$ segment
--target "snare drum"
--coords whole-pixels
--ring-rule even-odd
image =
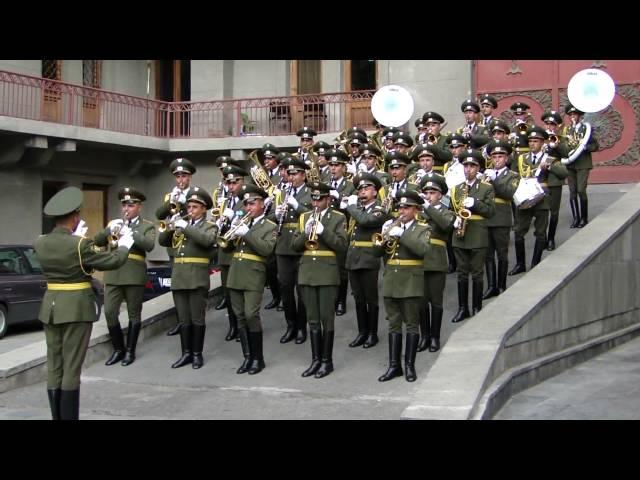
[[[530,177],[532,178],[521,178],[517,189],[513,197],[513,201],[517,208],[522,209],[527,209],[534,206],[544,199],[546,194],[536,178]]]

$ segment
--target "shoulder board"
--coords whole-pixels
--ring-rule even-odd
[[[485,185],[492,186],[492,183],[486,179],[484,179],[480,182]]]
[[[416,220],[417,224],[421,226],[428,226],[428,224],[425,220],[421,219],[417,219],[419,220]]]
[[[375,210],[382,210],[382,206],[380,205],[376,205],[372,208]]]
[[[154,223],[148,220],[144,219],[141,221],[144,223],[152,224]]]
[[[206,223],[209,224],[216,226],[214,225],[216,225],[215,222],[210,221],[212,220],[207,220]]]
[[[332,214],[333,213],[337,214],[341,216],[345,216],[344,213],[343,213],[338,210],[332,210]]]
[[[410,185],[415,187],[418,188],[419,186],[418,184],[411,182],[407,182],[407,186],[411,186]]]
[[[273,226],[277,226],[277,224],[271,220],[265,217],[263,220],[265,223],[269,223],[273,225]]]

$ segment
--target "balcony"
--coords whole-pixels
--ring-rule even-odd
[[[158,138],[193,139],[236,137],[293,135],[302,126],[313,127],[319,134],[335,132],[354,126],[370,129],[374,128],[370,107],[370,102],[375,90],[304,95],[187,102],[165,102],[5,71],[0,71],[0,116],[20,118]]]

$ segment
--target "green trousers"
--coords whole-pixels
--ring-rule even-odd
[[[194,324],[204,326],[205,324],[205,317],[208,295],[208,289],[204,287],[193,289],[189,289],[173,290],[172,292],[178,318],[178,321],[186,325]]]
[[[518,209],[516,226],[514,234],[516,241],[520,240],[524,241],[524,237],[528,232],[533,218],[534,221],[534,236],[539,240],[546,243],[546,238],[549,221],[549,210],[543,209],[535,209]]]
[[[577,170],[575,169],[567,168],[569,174],[567,178],[567,182],[569,187],[570,193],[570,198],[575,199],[577,195],[584,200],[587,198],[586,189],[587,191],[588,180],[590,169],[581,169]]]
[[[508,251],[510,240],[510,235],[511,227],[488,227],[488,236],[489,242],[486,255],[489,259],[494,259],[497,252],[497,261],[508,262]]]
[[[356,304],[368,304],[372,306],[378,307],[379,302],[378,293],[378,280],[379,268],[377,269],[365,269],[349,270],[348,272],[352,293]]]
[[[431,306],[442,307],[443,305],[443,299],[447,272],[433,271],[424,271],[424,303],[433,305]]]
[[[486,253],[487,248],[469,249],[465,249],[454,247],[454,252],[456,260],[457,266],[458,279],[464,281],[468,281],[468,275],[470,274],[474,280],[481,280],[483,277]]]
[[[321,326],[323,331],[333,331],[335,318],[335,303],[338,291],[338,286],[334,285],[324,286],[314,286],[300,285],[303,300],[306,310],[307,319],[311,330],[319,330]]]
[[[234,289],[228,289],[232,308],[237,318],[238,324],[238,328],[248,328],[249,332],[262,332],[260,316],[260,310],[264,291],[250,291]]]
[[[130,325],[141,322],[141,316],[144,292],[144,285],[105,285],[104,303],[105,315],[108,327],[114,327],[119,325],[119,313],[122,302],[125,301],[127,305],[127,309]]]
[[[549,188],[549,195],[550,215],[550,219],[559,219],[559,212],[561,203],[562,193],[562,186],[554,186]]]
[[[389,297],[384,297],[384,303],[389,323],[389,333],[402,333],[402,328],[403,322],[406,326],[406,333],[412,333],[419,334],[418,326],[422,300],[422,297],[393,298]]]
[[[92,322],[74,322],[76,323],[51,324],[43,324],[47,348],[47,389],[77,390],[80,385],[81,368],[85,358],[88,347],[93,324]]]

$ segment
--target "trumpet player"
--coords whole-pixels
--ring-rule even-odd
[[[486,147],[494,166],[492,169],[486,169],[484,173],[485,178],[492,183],[495,194],[495,215],[487,220],[488,234],[488,243],[485,266],[488,287],[481,299],[485,300],[498,295],[506,289],[506,283],[508,268],[508,251],[510,239],[510,233],[513,223],[511,207],[512,198],[519,184],[519,175],[507,167],[508,160],[513,150],[511,144],[503,140],[493,140]],[[497,274],[496,271],[496,256],[497,258]]]
[[[378,170],[378,164],[382,155],[380,149],[371,143],[362,144],[362,152],[363,160],[361,164],[359,174],[366,173],[374,175],[379,179],[381,184],[384,185],[388,184],[391,178],[389,174],[383,170]]]
[[[296,344],[304,343],[307,337],[306,320],[306,314],[300,288],[297,284],[298,268],[300,253],[293,250],[291,246],[292,239],[299,226],[299,218],[301,214],[311,209],[311,199],[308,188],[305,184],[305,171],[309,169],[308,165],[299,159],[293,158],[287,164],[287,173],[290,184],[282,198],[276,198],[275,208],[269,215],[270,220],[275,221],[278,225],[276,246],[275,250],[278,268],[278,277],[287,327],[286,331],[280,339],[280,343],[287,343],[295,339]]]
[[[121,361],[123,366],[127,366],[134,362],[137,342],[141,326],[141,315],[145,284],[147,280],[146,252],[150,252],[155,247],[156,230],[153,223],[141,217],[142,203],[147,199],[143,193],[133,187],[124,187],[117,193],[121,204],[122,218],[110,222],[106,229],[96,235],[94,240],[97,246],[106,246],[111,236],[118,239],[128,228],[132,233],[134,243],[130,248],[126,263],[118,269],[105,272],[104,278],[105,288],[104,298],[105,316],[114,351],[104,365],[112,365]],[[121,325],[118,318],[121,304],[126,301],[129,320],[126,349]]]
[[[417,351],[421,352],[428,348],[431,353],[440,350],[440,335],[443,312],[443,300],[448,266],[446,245],[456,217],[453,212],[441,203],[442,198],[448,191],[445,178],[437,173],[429,172],[422,179],[420,186],[422,192],[421,196],[424,200],[422,215],[426,220],[430,233],[423,264],[424,286],[424,296],[420,314],[420,336]]]
[[[382,242],[376,244],[374,250],[378,256],[385,256],[385,268],[383,276],[383,293],[385,308],[389,323],[389,369],[377,380],[384,382],[402,375],[403,371],[400,361],[402,349],[402,326],[405,325],[406,333],[405,362],[405,377],[408,382],[416,381],[415,360],[419,338],[418,322],[424,289],[423,265],[428,239],[428,228],[424,225],[420,225],[415,219],[424,202],[417,191],[402,189],[396,195],[399,211],[397,220],[388,220],[382,227]]]
[[[344,256],[347,245],[345,215],[331,208],[330,186],[319,182],[307,184],[311,195],[313,211],[301,213],[299,224],[299,230],[293,235],[292,247],[294,251],[301,252],[298,274],[298,284],[301,290],[309,324],[312,356],[312,364],[301,374],[304,378],[312,375],[316,378],[322,378],[330,374],[334,369],[332,359],[334,336],[335,305],[341,280],[339,258]]]
[[[426,123],[421,116],[414,121],[414,124],[417,130],[417,134],[415,135],[414,140],[416,145],[426,143],[428,135],[428,129]]]
[[[260,309],[264,288],[267,278],[267,259],[273,253],[276,243],[276,224],[265,217],[265,199],[268,195],[265,191],[254,185],[243,185],[239,193],[247,214],[233,227],[233,234],[229,229],[227,245],[223,249],[231,254],[232,258],[227,281],[232,306],[238,320],[238,330],[244,361],[237,371],[238,375],[247,372],[251,375],[259,373],[265,368],[263,352],[263,335],[260,317]]]
[[[196,172],[196,168],[194,164],[186,158],[177,158],[171,162],[169,168],[175,179],[175,185],[171,192],[165,194],[162,205],[156,211],[156,219],[168,221],[169,217],[179,214],[183,216],[187,214],[186,203],[186,199],[191,189],[190,185],[192,180],[192,175]],[[179,332],[181,326],[179,322],[166,333],[170,336],[175,335]],[[172,266],[173,264],[173,250],[167,247],[167,253]]]
[[[313,145],[312,150],[317,156],[318,165],[320,176],[320,181],[324,183],[328,183],[331,177],[331,173],[329,169],[327,156],[325,152],[332,148],[328,143],[323,141],[319,141]]]
[[[515,146],[515,152],[516,156],[529,151],[527,131],[531,127],[535,125],[531,113],[529,112],[530,106],[524,102],[515,102],[510,107],[515,122],[511,128],[510,139]]]
[[[217,230],[214,223],[206,220],[206,212],[213,207],[212,199],[206,191],[199,187],[193,187],[186,201],[188,215],[173,222],[173,229],[168,228],[159,234],[159,244],[174,249],[174,259],[171,280],[171,288],[178,318],[182,325],[180,329],[181,356],[171,367],[176,369],[191,363],[194,370],[203,367],[203,347],[205,335],[205,314],[210,282],[209,277],[209,265]]]
[[[311,166],[313,153],[311,149],[314,143],[313,138],[317,135],[316,131],[309,127],[305,126],[298,130],[296,134],[300,139],[300,145],[297,152],[293,154],[293,156],[303,161],[309,166]]]
[[[435,159],[434,170],[438,173],[443,173],[443,167],[447,160],[448,155],[447,136],[442,134],[442,129],[445,123],[446,123],[443,117],[437,112],[428,111],[423,114],[422,119],[426,126],[427,130],[427,143],[430,143],[436,146],[444,155]]]
[[[484,263],[488,243],[487,220],[495,214],[494,190],[490,183],[478,179],[478,173],[484,166],[485,160],[480,152],[468,149],[461,156],[466,180],[452,188],[451,195],[451,207],[457,217],[454,224],[454,232],[452,242],[457,267],[458,279],[458,311],[451,321],[455,323],[462,321],[470,316],[468,305],[469,275],[472,281],[472,315],[480,311],[482,307]]]
[[[347,232],[349,242],[345,265],[348,273],[355,304],[358,333],[355,339],[348,346],[355,347],[371,348],[378,343],[378,328],[379,310],[378,287],[378,274],[380,267],[380,257],[374,253],[372,238],[374,234],[379,233],[384,222],[389,218],[389,214],[383,211],[379,201],[376,197],[382,185],[378,177],[369,173],[360,173],[354,180],[358,195],[350,195],[347,202],[347,211],[350,216]]]
[[[456,133],[464,136],[468,139],[473,135],[485,135],[487,128],[477,123],[477,116],[480,111],[479,105],[474,100],[465,100],[461,105],[461,110],[465,118],[465,124],[456,130]]]
[[[408,182],[406,175],[407,166],[410,161],[407,155],[399,152],[393,152],[385,155],[385,158],[392,181],[379,190],[379,197],[382,202],[390,207],[388,211],[394,217],[398,217],[398,210],[395,201],[397,192],[404,189],[411,190],[418,190],[418,185]]]
[[[232,164],[223,169],[223,176],[225,187],[227,188],[228,194],[224,209],[216,221],[216,226],[219,233],[224,234],[229,227],[234,223],[235,219],[243,216],[243,205],[241,200],[239,194],[244,184],[244,177],[249,175],[246,171]],[[232,308],[228,289],[226,287],[229,270],[232,258],[230,254],[222,249],[218,249],[218,254],[217,263],[220,268],[222,289],[225,300],[223,308],[226,308],[228,317],[229,327],[225,340],[230,341],[238,338],[236,314]]]
[[[498,108],[498,103],[494,96],[487,94],[481,96],[479,101],[482,117],[480,121],[481,125],[489,129],[495,117],[493,114],[494,110]]]

